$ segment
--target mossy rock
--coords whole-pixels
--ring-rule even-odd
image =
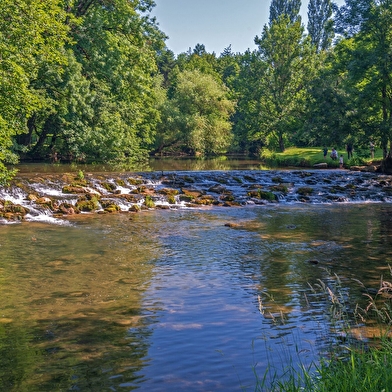
[[[104,209],[104,211],[111,213],[120,212],[121,210],[121,209],[118,205],[114,204],[111,204],[107,206]]]
[[[38,196],[34,194],[30,194],[27,196],[27,200],[35,202],[37,199],[38,201]]]
[[[227,191],[227,190],[223,185],[219,184],[216,184],[212,186],[207,190],[210,192],[219,193],[217,194],[226,193]]]
[[[22,214],[9,212],[4,212],[6,213],[1,213],[0,216],[9,221],[21,221],[25,218],[24,217]]]
[[[244,178],[246,181],[252,182],[256,182],[256,179],[254,177],[247,175],[245,175]]]
[[[180,192],[176,189],[168,188],[164,188],[160,190],[159,191],[158,193],[165,195],[178,195],[179,193]]]
[[[273,185],[269,187],[270,192],[271,191],[280,192],[284,194],[287,194],[288,192],[288,187],[286,185],[280,184],[278,185]]]
[[[169,206],[165,205],[157,205],[156,208],[158,209],[165,210],[169,210],[170,208]]]
[[[226,195],[222,197],[221,198],[222,201],[225,202],[233,202],[235,198],[234,197],[232,194],[227,194],[229,195]]]
[[[29,212],[29,209],[20,205],[16,204],[6,204],[3,209],[4,213],[8,213],[15,214],[19,215],[24,216]]]
[[[174,195],[172,194],[170,194],[167,196],[167,200],[169,204],[176,204],[176,199]]]
[[[90,212],[99,209],[99,203],[98,198],[94,197],[87,197],[87,195],[80,198],[79,199],[75,205],[76,208],[80,211],[86,212]]]
[[[192,189],[182,188],[181,190],[183,194],[184,194],[193,198],[197,198],[203,195],[203,192],[199,191],[200,190]]]
[[[193,199],[194,201],[194,197],[187,195],[179,195],[179,200],[183,202],[189,203],[190,201],[191,203]]]
[[[129,208],[130,213],[131,212],[140,212],[141,209],[139,205],[135,204],[133,205]]]
[[[122,179],[116,179],[115,181],[117,185],[122,187],[126,186],[125,181]]]
[[[235,207],[233,206],[237,207],[240,206],[240,203],[233,201],[225,201],[223,204],[224,207]]]
[[[114,191],[117,187],[115,184],[107,182],[103,182],[102,184],[101,182],[101,186],[105,189],[110,192]]]
[[[300,187],[302,188],[298,188],[297,193],[302,196],[308,196],[313,194],[314,190],[313,188],[309,187]]]
[[[150,196],[147,195],[145,199],[144,204],[147,208],[155,208],[155,204],[153,200]]]
[[[87,194],[91,193],[95,195],[99,195],[99,192],[93,189],[77,184],[69,184],[71,185],[67,185],[62,188],[62,192],[66,194]]]
[[[277,199],[276,195],[272,192],[268,191],[264,191],[260,189],[256,190],[250,191],[248,193],[248,196],[254,197],[263,200],[272,201],[276,201]]]
[[[143,180],[136,178],[131,178],[133,177],[129,178],[128,177],[128,182],[130,185],[134,185],[135,186],[143,184]]]
[[[104,210],[104,211],[111,212],[116,212],[121,211],[121,208],[116,204],[112,202],[114,201],[106,200],[101,200],[101,205]]]
[[[189,176],[186,176],[182,177],[183,181],[185,181],[187,183],[193,183],[195,182],[194,178],[193,178]]]

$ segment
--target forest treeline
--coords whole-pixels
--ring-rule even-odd
[[[372,142],[383,149],[385,158],[391,154],[392,124],[392,0],[346,0],[345,6],[339,7],[330,0],[310,0],[308,7],[308,23],[304,25],[299,14],[301,0],[271,0],[269,21],[254,39],[257,49],[243,53],[233,53],[230,45],[220,54],[208,53],[201,42],[185,53],[176,55],[165,46],[166,37],[152,13],[154,0],[1,0],[0,5],[0,180],[5,181],[12,174],[6,168],[20,159],[89,162],[106,162],[129,165],[155,154],[215,155],[229,153],[254,154],[260,156],[265,150],[282,151],[288,146],[341,146],[347,143],[365,147]]]

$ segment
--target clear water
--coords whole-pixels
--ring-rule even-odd
[[[353,303],[364,299],[357,278],[367,287],[379,288],[380,276],[389,277],[389,265],[392,261],[392,205],[376,204],[304,205],[284,205],[145,212],[137,214],[87,215],[73,217],[68,225],[61,226],[35,222],[0,226],[0,390],[9,391],[185,391],[255,391],[258,377],[263,377],[267,367],[282,375],[286,366],[295,363],[309,364],[318,358],[330,340],[331,329],[328,320],[330,304],[325,298],[313,294],[310,286],[322,281],[329,283],[338,275]]]

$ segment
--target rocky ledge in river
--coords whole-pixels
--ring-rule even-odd
[[[15,178],[9,186],[0,188],[0,222],[35,220],[39,217],[46,216],[61,218],[80,213],[103,213],[137,212],[152,209],[204,208],[208,206],[220,206],[227,207],[251,205],[267,205],[273,203],[325,203],[348,202],[392,202],[392,177],[387,175],[356,171],[338,170],[290,171],[286,170],[250,171],[239,171],[230,171],[119,173],[76,173],[33,175],[21,175]]]

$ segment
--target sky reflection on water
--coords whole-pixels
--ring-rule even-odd
[[[287,364],[299,362],[310,364],[330,340],[328,318],[330,304],[309,289],[320,280],[333,284],[335,274],[339,276],[354,302],[364,300],[356,279],[361,280],[365,286],[378,287],[380,275],[387,277],[391,257],[392,209],[390,205],[329,205],[271,206],[200,210],[156,211],[137,214],[75,216],[68,227],[37,223],[0,226],[1,315],[0,336],[2,390],[31,391],[81,390],[85,391],[110,390],[182,391],[225,391],[254,390],[256,382],[254,371],[262,378],[268,365],[280,373]]]

